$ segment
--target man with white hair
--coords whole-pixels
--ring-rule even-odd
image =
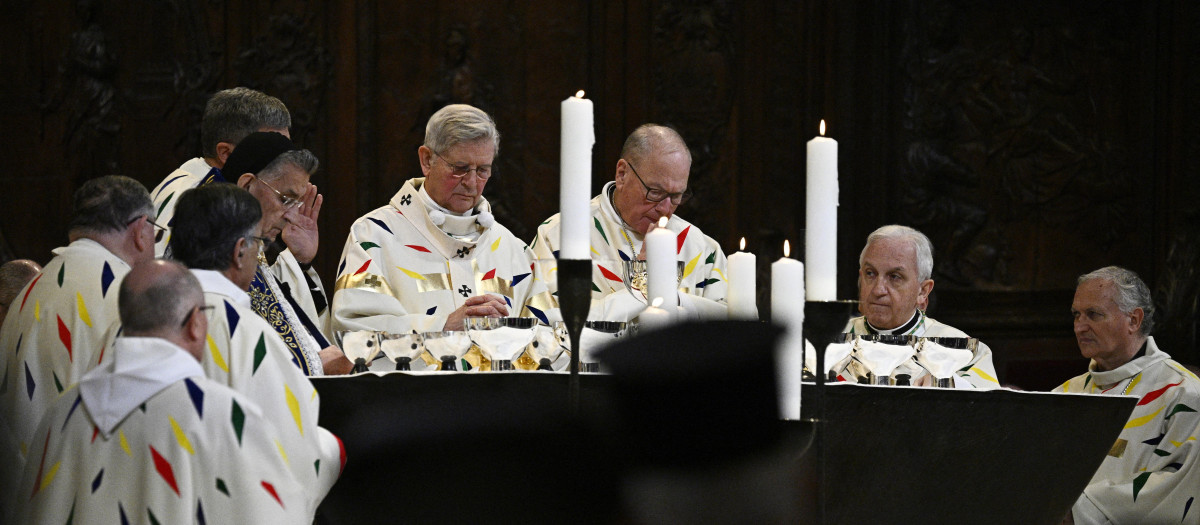
[[[679,300],[684,312],[691,319],[722,318],[726,317],[727,259],[719,244],[694,225],[675,214],[675,210],[692,195],[688,186],[692,157],[682,137],[672,128],[655,124],[644,124],[635,129],[626,140],[616,165],[614,177],[589,204],[594,227],[590,229],[590,245],[593,252],[592,306],[588,318],[611,321],[626,321],[638,315],[646,306],[625,291],[622,262],[645,258],[644,236],[655,228],[660,219],[667,218],[666,228],[676,235],[677,261],[683,263]],[[560,246],[561,216],[556,213],[540,225],[530,248],[539,260],[555,260]],[[548,283],[551,293],[556,292],[555,280]]]
[[[545,321],[554,301],[533,278],[528,247],[494,219],[489,202],[482,195],[485,186],[495,175],[494,161],[499,148],[499,133],[489,114],[466,104],[453,104],[439,110],[428,120],[424,143],[416,150],[424,177],[409,179],[387,204],[354,221],[342,254],[332,304],[334,330],[372,330],[398,333],[463,330],[465,317],[535,316]]]
[[[1151,333],[1155,323],[1155,311],[1148,287],[1134,272],[1111,265],[1079,277],[1071,310],[1076,338],[1083,356],[1090,359],[1088,372],[1067,381],[1055,391],[1104,395],[1132,395],[1140,398],[1120,436],[1069,513],[1066,522],[1093,524],[1126,523],[1200,523],[1200,441],[1200,380],[1158,347]]]
[[[934,286],[932,244],[924,234],[910,227],[899,225],[886,225],[869,234],[859,260],[859,311],[864,315],[850,320],[843,332],[863,336],[890,335],[967,338],[967,333],[927,316],[923,309]],[[980,341],[969,363],[956,372],[955,385],[960,388],[999,388],[990,348]],[[931,382],[927,370],[910,362],[895,370],[894,377],[906,373],[913,385]],[[843,379],[850,380],[854,379],[842,375]],[[846,370],[835,370],[842,374]]]

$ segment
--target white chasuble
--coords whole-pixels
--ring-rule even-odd
[[[501,225],[478,219],[485,212],[490,213],[490,205],[483,199],[475,209],[476,215],[464,217],[441,214],[445,221],[441,226],[434,224],[419,192],[424,178],[408,180],[386,205],[366,214],[353,224],[341,257],[333,300],[333,330],[373,330],[397,333],[441,331],[450,313],[462,306],[467,297],[488,294],[504,297],[510,316],[535,317],[545,322],[557,315],[553,302],[541,282],[535,282],[527,246]],[[459,331],[464,327],[448,327]]]
[[[592,302],[589,320],[627,321],[638,314],[646,306],[637,300],[633,301],[624,284],[622,262],[636,259],[641,252],[644,240],[641,234],[627,227],[613,206],[610,198],[615,182],[606,183],[601,193],[590,201],[592,224],[590,231],[590,245],[593,264]],[[676,234],[677,261],[684,262],[679,290],[690,297],[681,296],[681,306],[690,307],[690,316],[699,319],[724,318],[727,286],[727,259],[719,244],[694,225],[676,215],[671,215],[666,227]],[[541,224],[530,247],[536,260],[558,259],[561,232],[560,214],[555,214]],[[556,297],[557,287],[554,281],[549,281],[548,288]]]
[[[190,189],[213,182],[227,182],[224,178],[220,169],[210,166],[203,158],[197,157],[187,161],[165,178],[155,189],[150,192],[156,212],[156,223],[168,229],[160,237],[156,237],[155,248],[155,257],[165,257],[173,225],[174,213],[175,206],[181,194]]]
[[[344,459],[341,441],[326,429],[318,426],[320,399],[313,385],[296,364],[294,355],[271,327],[249,307],[249,296],[220,273],[203,270],[192,270],[204,288],[206,305],[214,307],[208,312],[208,339],[201,363],[207,376],[255,400],[264,409],[264,415],[280,431],[278,446],[298,481],[306,487],[311,487],[316,497],[312,503],[314,509],[340,475]]]
[[[89,239],[81,239],[54,251],[56,256],[15,298],[0,333],[1,364],[3,377],[0,381],[0,417],[6,418],[22,455],[32,446],[30,436],[50,404],[88,371],[103,361],[107,332],[119,320],[117,299],[120,282],[130,269],[128,264],[98,243]]]
[[[907,335],[919,337],[944,337],[965,338],[969,337],[965,332],[926,316],[919,308],[909,322],[894,330],[876,330],[867,323],[864,317],[856,317],[849,321],[843,332],[858,335],[875,335],[882,334]],[[955,386],[959,388],[993,389],[1000,387],[992,358],[992,350],[980,340],[969,363],[956,372]],[[908,374],[914,385],[929,373],[925,369],[909,361],[897,368],[895,374]],[[845,381],[854,379],[843,374],[844,369],[834,371],[839,373],[839,379]]]
[[[1134,395],[1139,399],[1124,429],[1072,509],[1075,524],[1171,523],[1200,524],[1200,417],[1200,380],[1158,347],[1152,336],[1146,341],[1146,353],[1111,371],[1095,372],[1095,361],[1089,363],[1089,372],[1071,379],[1054,391],[1103,395]]]
[[[253,400],[205,377],[194,357],[166,340],[147,338],[118,338],[112,359],[83,378],[77,387],[67,390],[53,405],[35,433],[37,438],[15,494],[18,523],[114,524],[119,523],[260,523],[265,524],[310,523],[313,517],[308,501],[310,488],[296,480],[277,446],[279,435]]]

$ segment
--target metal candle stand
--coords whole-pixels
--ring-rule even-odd
[[[806,301],[803,331],[805,339],[813,344],[816,351],[816,368],[813,372],[816,387],[811,401],[813,408],[814,430],[815,436],[814,445],[817,461],[816,485],[818,493],[817,500],[817,523],[823,523],[825,495],[824,490],[825,455],[824,438],[821,426],[826,419],[825,404],[825,349],[842,332],[857,306],[857,301],[849,300],[836,300],[832,301]]]
[[[569,335],[571,346],[569,369],[570,373],[568,384],[570,405],[578,412],[579,407],[580,337],[587,318],[590,305],[592,268],[590,259],[575,260],[561,259],[558,262],[557,276],[558,286],[558,301],[563,320]]]

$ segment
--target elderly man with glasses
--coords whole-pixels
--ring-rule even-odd
[[[691,195],[688,185],[692,157],[682,137],[672,128],[654,124],[644,124],[632,132],[625,142],[616,165],[615,179],[605,184],[600,194],[591,200],[590,207],[594,225],[590,239],[593,263],[592,307],[588,317],[594,320],[626,321],[638,315],[645,305],[625,291],[622,262],[644,258],[644,237],[664,217],[669,218],[665,227],[677,235],[677,260],[685,264],[680,283],[679,305],[690,319],[724,317],[727,283],[725,276],[727,260],[719,244],[694,225],[674,213]],[[555,214],[539,227],[530,248],[538,259],[553,259],[558,257],[561,224],[559,214]]]
[[[463,330],[465,317],[539,317],[546,321],[554,302],[533,278],[528,246],[493,218],[490,204],[482,194],[486,185],[497,177],[494,161],[499,149],[499,133],[490,115],[470,105],[454,104],[437,111],[427,123],[424,143],[417,150],[423,177],[408,180],[387,204],[354,221],[342,254],[333,299],[333,325],[335,330],[375,330],[397,333]]]
[[[112,175],[86,181],[74,194],[73,215],[68,233],[71,244],[54,250],[55,256],[36,277],[16,295],[0,332],[0,420],[7,420],[12,444],[23,454],[32,447],[34,430],[47,408],[64,390],[72,386],[89,370],[104,362],[106,334],[118,321],[117,287],[134,264],[154,259],[154,210],[149,194],[142,184],[126,176]],[[20,468],[0,468],[0,482],[12,481],[11,476]],[[2,451],[0,458],[21,458]]]

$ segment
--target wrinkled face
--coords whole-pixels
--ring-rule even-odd
[[[285,163],[280,169],[282,175],[276,178],[265,181],[257,178],[249,179],[247,188],[258,200],[262,209],[262,218],[260,222],[260,235],[270,240],[274,241],[287,224],[285,217],[289,214],[298,213],[298,208],[285,206],[285,201],[290,199],[294,200],[302,198],[307,190],[310,178],[309,174],[293,164]]]
[[[652,202],[646,199],[647,187],[662,190],[671,194],[683,192],[687,189],[691,163],[686,152],[679,151],[663,155],[648,155],[638,160],[620,159],[617,164],[615,180],[614,206],[624,221],[638,233],[644,234],[652,224],[657,223],[660,217],[672,215],[677,207],[668,197],[659,202]],[[628,163],[633,162],[633,169]]]
[[[455,168],[484,168],[491,169],[495,155],[495,146],[490,138],[457,144],[442,152],[434,152],[423,145],[418,150],[425,179],[424,189],[437,204],[456,213],[465,213],[476,206],[488,181],[479,177],[478,172],[473,169],[460,177],[454,175]]]
[[[1100,362],[1122,364],[1132,357],[1140,346],[1141,317],[1122,312],[1115,301],[1116,291],[1112,282],[1102,279],[1093,279],[1078,286],[1071,308],[1072,315],[1074,319],[1073,328],[1081,353],[1085,358],[1094,359]]]
[[[873,242],[866,250],[859,272],[859,310],[874,327],[881,329],[893,329],[908,321],[916,311],[918,304],[925,302],[933,286],[933,279],[921,281],[918,274],[916,250],[910,241],[899,239],[884,239]]]

